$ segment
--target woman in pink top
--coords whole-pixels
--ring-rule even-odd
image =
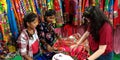
[[[75,48],[83,42],[88,36],[88,38],[90,49],[93,53],[92,55],[87,58],[87,60],[112,60],[113,56],[113,45],[112,47],[113,42],[112,44],[113,38],[113,31],[112,26],[107,18],[101,10],[96,6],[91,6],[87,8],[86,8],[85,12],[83,14],[84,21],[88,21],[87,22],[88,29],[87,30],[80,39],[78,43],[75,45],[71,46],[71,48]]]

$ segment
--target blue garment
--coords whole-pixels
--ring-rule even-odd
[[[38,0],[34,0],[35,5],[37,13],[38,14],[40,15],[40,9],[37,2],[38,2]]]
[[[33,55],[33,59],[36,60],[47,60],[47,58],[45,56],[38,53],[38,54]]]
[[[112,52],[109,53],[105,55],[101,55],[98,59],[95,60],[113,60],[114,53]]]
[[[33,54],[33,59],[36,60],[51,60],[53,56],[54,55],[57,53],[53,52],[49,52],[42,54],[41,54],[38,52],[37,54]]]
[[[7,8],[8,6],[7,10],[7,14],[10,26],[10,29],[12,33],[12,36],[16,39],[17,39],[19,32],[18,31],[17,24],[15,19],[14,12],[12,8],[12,5],[10,0],[6,0],[7,4]]]

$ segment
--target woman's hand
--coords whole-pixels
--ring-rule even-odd
[[[78,44],[73,44],[75,45],[71,45],[70,48],[72,50],[76,50],[76,49],[78,46]]]

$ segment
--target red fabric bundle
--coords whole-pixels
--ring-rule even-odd
[[[79,46],[75,49],[70,49],[70,46],[74,44],[76,44],[76,43],[80,37],[81,36],[77,36],[80,34],[75,34],[73,35],[72,35],[67,38],[62,38],[56,41],[54,45],[54,48],[58,50],[58,51],[62,51],[69,54],[69,55],[78,59],[79,60],[85,60],[89,55],[87,51],[86,51],[84,46],[82,45]]]

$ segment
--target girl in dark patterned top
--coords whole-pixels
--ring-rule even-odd
[[[52,46],[54,42],[55,38],[56,35],[54,31],[54,27],[53,23],[55,20],[55,11],[51,9],[45,12],[44,20],[45,18],[45,21],[44,22],[40,22],[38,26],[37,27],[38,35],[41,42],[41,46],[44,51],[45,52],[49,52],[53,51],[53,47]]]

